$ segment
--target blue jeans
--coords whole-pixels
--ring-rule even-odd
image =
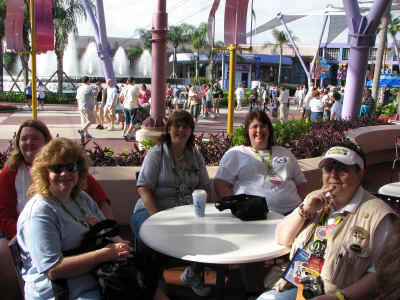
[[[125,123],[126,125],[135,124],[136,122],[136,118],[137,108],[129,109],[124,108]]]
[[[100,300],[101,298],[99,290],[91,290],[78,297],[76,300]]]
[[[135,234],[136,240],[143,244],[143,243],[140,238],[139,233],[141,227],[145,220],[151,216],[145,208],[142,208],[134,212],[130,219],[130,226],[133,233]]]
[[[323,118],[323,112],[311,112],[311,118],[309,118],[313,121],[315,121]]]
[[[293,288],[280,292],[276,290],[270,290],[260,295],[256,300],[296,300],[297,294],[297,290],[296,288]]]

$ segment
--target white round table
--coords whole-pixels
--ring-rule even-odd
[[[395,197],[400,198],[400,182],[393,182],[382,186],[382,187],[379,188],[378,193],[379,194],[387,196]]]
[[[268,213],[267,220],[253,221],[242,221],[231,214],[230,210],[218,211],[213,204],[207,204],[206,208],[205,217],[195,217],[193,205],[186,205],[165,210],[153,215],[144,222],[140,230],[141,240],[148,246],[160,253],[185,260],[204,263],[221,264],[231,264],[255,262],[275,258],[287,254],[290,249],[277,244],[274,239],[276,224],[282,219],[282,215],[272,212]]]

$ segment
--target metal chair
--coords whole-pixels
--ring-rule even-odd
[[[19,298],[24,299],[24,280],[23,280],[21,271],[22,269],[22,259],[20,254],[20,250],[19,246],[17,242],[17,238],[15,236],[8,244],[11,254],[15,269],[18,281],[18,285],[21,296],[22,297]]]
[[[395,157],[393,161],[392,166],[391,182],[396,181],[398,181],[399,178],[398,177],[395,181],[394,176],[396,164],[398,164],[400,161],[400,136],[396,136],[395,139]]]

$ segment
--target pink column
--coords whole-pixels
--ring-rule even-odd
[[[167,39],[168,25],[166,9],[166,0],[158,0],[156,12],[153,15],[152,40],[152,58],[151,101],[151,115],[142,124],[143,127],[150,128],[164,127],[165,104],[166,82],[166,53]]]

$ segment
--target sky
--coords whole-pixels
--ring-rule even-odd
[[[108,36],[129,38],[136,37],[135,32],[138,28],[142,28],[151,29],[152,17],[158,0],[103,0],[104,9]],[[342,0],[304,0],[300,1],[296,0],[253,0],[256,17],[256,24],[253,28],[262,24],[272,19],[280,12],[284,14],[303,13],[324,8],[329,4],[342,7]],[[208,16],[214,0],[167,0],[168,25],[178,25],[184,23],[196,25],[208,21]],[[318,42],[322,27],[323,17],[311,16],[288,24],[289,28],[297,38],[297,43],[302,44],[314,44]],[[220,40],[223,41],[223,32],[225,1],[222,0],[216,15],[216,41]],[[93,35],[91,24],[87,21],[82,20],[78,25],[78,30],[80,35]],[[260,43],[273,42],[272,34],[264,32],[253,37],[253,42]],[[334,42],[345,42],[347,38],[347,34],[343,32]],[[249,11],[247,19],[248,22],[247,31],[250,31],[250,10],[251,0],[249,0]],[[283,30],[280,26],[279,30]]]

